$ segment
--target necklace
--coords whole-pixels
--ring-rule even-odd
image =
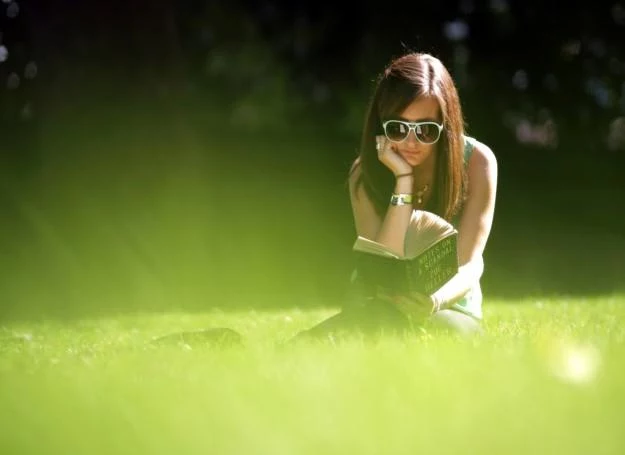
[[[415,191],[415,195],[417,200],[417,204],[420,205],[423,203],[423,197],[428,190],[430,185],[426,184],[420,189]]]

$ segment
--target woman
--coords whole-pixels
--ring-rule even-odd
[[[458,248],[459,272],[432,295],[412,295],[393,300],[381,300],[379,296],[365,296],[355,305],[347,306],[338,314],[300,335],[326,335],[346,329],[374,330],[409,326],[410,320],[403,314],[424,315],[421,322],[446,327],[466,334],[479,331],[482,314],[482,297],[480,282],[484,267],[482,258],[490,232],[494,214],[497,182],[497,161],[490,147],[465,134],[463,115],[456,87],[448,71],[438,58],[422,53],[409,53],[392,61],[378,78],[366,116],[359,155],[353,163],[349,176],[349,195],[357,234],[383,244],[400,254],[404,255],[404,242],[413,210],[418,209],[433,212],[450,222],[458,229]]]
[[[480,282],[484,267],[482,258],[493,220],[497,182],[497,162],[490,147],[464,134],[463,116],[456,87],[449,73],[439,60],[429,54],[409,53],[391,62],[379,77],[366,117],[359,156],[355,159],[349,174],[349,195],[357,234],[383,244],[402,255],[412,213],[415,209],[433,212],[452,223],[458,230],[459,272],[432,295],[411,295],[395,299],[356,293],[352,303],[345,305],[342,311],[308,330],[299,333],[289,341],[337,335],[344,331],[364,334],[413,329],[415,323],[443,327],[464,334],[479,332],[482,315],[482,297]],[[184,342],[201,339],[221,344],[241,344],[240,335],[230,329],[217,329],[169,335],[156,340]],[[367,289],[366,283],[356,279],[357,289]]]

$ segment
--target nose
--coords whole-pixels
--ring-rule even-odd
[[[408,143],[415,144],[419,144],[420,142],[417,138],[416,134],[416,130],[413,128],[411,128],[405,141]]]

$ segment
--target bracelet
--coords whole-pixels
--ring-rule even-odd
[[[431,312],[432,314],[439,311],[443,309],[442,306],[443,306],[441,301],[434,295],[436,294],[432,294],[431,296],[430,294],[430,299],[432,302],[432,310]]]
[[[394,206],[404,205],[408,205],[412,204],[413,198],[412,194],[401,193],[399,194],[392,194],[390,203]]]
[[[411,177],[414,175],[411,173],[407,173],[403,174],[400,174],[395,176],[396,178],[397,179],[401,177],[409,176]]]

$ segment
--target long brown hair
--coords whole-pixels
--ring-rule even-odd
[[[392,61],[377,78],[374,92],[367,110],[361,141],[359,156],[355,163],[360,165],[361,172],[358,184],[362,184],[367,194],[373,203],[379,216],[383,216],[387,208],[394,185],[394,177],[391,171],[379,161],[375,147],[375,135],[383,134],[382,121],[399,115],[412,102],[418,97],[429,96],[437,99],[444,130],[436,146],[437,159],[434,180],[434,191],[425,209],[435,213],[449,221],[459,212],[464,198],[465,190],[464,167],[464,120],[457,90],[450,74],[441,61],[430,54],[411,52]]]

